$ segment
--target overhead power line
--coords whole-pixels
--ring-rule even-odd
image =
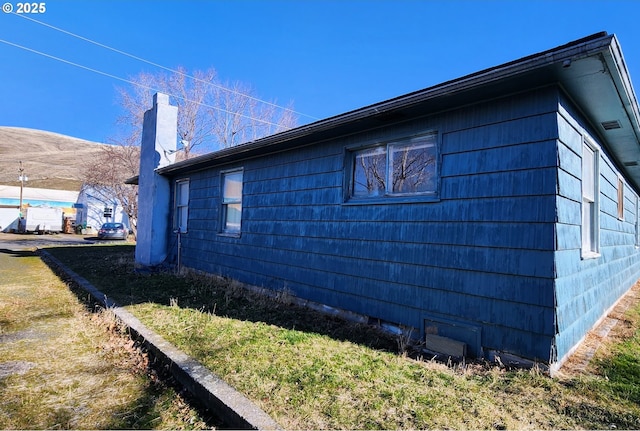
[[[249,95],[245,93],[222,86],[209,81],[204,80],[177,70],[167,67],[126,52],[76,34],[32,18],[23,14],[18,14],[12,11],[11,14],[15,15],[41,25],[63,33],[100,47],[136,60],[185,77],[200,82],[208,84],[215,87],[250,99],[262,103],[291,112],[295,114],[316,120],[320,119],[319,118],[290,109],[278,105]]]
[[[117,80],[153,91],[158,92],[164,92],[164,91],[142,84],[105,72],[58,57],[27,47],[1,39],[0,42],[33,53],[73,66],[95,73]],[[185,101],[186,102],[193,103],[229,114],[236,115],[255,121],[264,123],[276,127],[280,127],[281,125],[257,118],[248,116],[237,112],[229,111],[219,107],[206,104],[185,98],[181,96],[173,94],[168,94],[171,96]]]

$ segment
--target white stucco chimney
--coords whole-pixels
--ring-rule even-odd
[[[153,107],[145,112],[142,133],[138,196],[138,206],[137,241],[135,253],[136,266],[139,268],[152,267],[163,263],[167,255],[167,242],[169,226],[171,189],[169,180],[157,174],[156,169],[174,162],[177,143],[177,116],[178,108],[170,105],[168,95],[158,93],[153,96]]]

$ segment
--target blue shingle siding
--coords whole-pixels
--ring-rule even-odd
[[[569,101],[561,96],[558,119],[559,129],[559,178],[562,185],[559,189],[557,204],[558,210],[558,222],[556,227],[557,249],[555,260],[556,273],[555,290],[557,313],[557,335],[556,339],[558,359],[565,357],[571,350],[628,289],[640,278],[640,252],[635,245],[636,204],[637,194],[631,187],[625,185],[625,220],[619,220],[617,213],[617,184],[620,173],[598,136],[580,116]],[[585,133],[601,147],[599,154],[599,257],[581,259],[581,201],[582,197],[581,160],[583,137]]]
[[[638,274],[625,268],[634,249],[635,202],[629,187],[624,222],[617,220],[615,202],[602,202],[601,241],[602,259],[610,263],[603,272],[595,261],[581,261],[580,210],[581,139],[574,135],[580,127],[565,111],[558,112],[561,90],[551,86],[442,113],[386,126],[300,148],[191,173],[190,177],[189,232],[182,237],[182,264],[272,289],[286,288],[301,297],[394,323],[413,326],[423,333],[425,326],[439,326],[442,333],[458,334],[468,343],[471,354],[481,356],[495,349],[546,362],[553,360],[556,346],[561,357],[574,343],[575,326],[590,326],[590,307],[613,275],[629,284]],[[349,167],[351,150],[430,131],[438,131],[439,188],[435,199],[369,199],[365,202],[349,198]],[[220,171],[243,167],[242,233],[238,239],[219,235],[220,212]],[[604,181],[617,185],[614,167],[600,171]],[[631,243],[621,256],[615,245],[622,241]],[[594,286],[585,292],[578,285],[589,278]],[[600,192],[608,196],[612,187],[603,185]]]

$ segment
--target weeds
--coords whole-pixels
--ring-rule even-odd
[[[230,305],[232,300],[242,297],[245,290],[242,284],[235,280],[229,279],[225,279],[224,284],[222,287],[224,292],[224,296],[225,304],[228,308]]]
[[[396,338],[397,343],[398,347],[398,351],[401,355],[405,355],[409,352],[410,348],[414,348],[415,344],[415,340],[413,338],[413,328],[411,327],[400,326],[400,331]]]
[[[276,291],[274,298],[275,302],[279,304],[288,305],[292,304],[293,302],[293,297],[292,292],[286,285],[281,289]]]

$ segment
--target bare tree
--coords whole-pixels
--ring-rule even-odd
[[[282,131],[296,126],[297,119],[291,107],[283,108],[269,102],[265,103],[256,98],[251,87],[240,83],[224,84],[218,81],[215,70],[195,71],[191,77],[186,69],[180,67],[172,75],[142,73],[131,80],[139,84],[131,88],[118,88],[120,104],[123,108],[123,113],[118,122],[133,135],[140,137],[144,112],[148,109],[153,94],[159,91],[171,95],[173,105],[178,106],[178,136],[190,144],[183,154],[186,159],[192,154],[208,152],[240,144]]]
[[[261,101],[254,96],[251,87],[240,83],[220,84],[215,70],[196,71],[191,75],[181,66],[174,73],[141,73],[131,80],[137,84],[127,88],[118,88],[118,101],[122,109],[122,114],[117,120],[119,136],[111,139],[111,146],[105,149],[103,155],[87,163],[84,182],[92,188],[93,192],[102,196],[103,201],[115,200],[121,205],[129,218],[132,230],[136,231],[137,215],[137,186],[123,184],[125,180],[138,174],[143,120],[145,111],[149,109],[153,94],[160,92],[170,95],[173,105],[178,106],[178,137],[190,143],[177,156],[183,159],[198,154],[234,146],[297,126],[297,118],[291,106],[282,108],[273,103]]]
[[[284,108],[278,107],[274,104],[265,104],[250,96],[253,92],[249,86],[236,82],[237,83],[215,87],[210,96],[211,101],[206,113],[212,127],[212,133],[221,148],[226,148],[251,141],[295,127],[297,119],[291,106]]]
[[[88,161],[85,168],[83,189],[104,203],[120,205],[129,220],[130,228],[135,235],[137,231],[137,210],[138,186],[125,184],[124,180],[136,176],[139,168],[138,163],[140,156],[140,147],[129,140],[124,140],[119,143],[103,147],[102,155]]]
[[[132,138],[136,142],[140,143],[144,112],[149,109],[153,94],[162,92],[173,96],[173,104],[178,107],[178,134],[181,139],[189,142],[189,146],[185,148],[184,157],[189,158],[191,152],[195,149],[204,151],[211,140],[211,127],[206,108],[206,100],[215,82],[216,72],[212,69],[205,71],[195,71],[193,80],[184,68],[178,68],[177,72],[171,75],[142,73],[131,80],[138,85],[127,88],[118,88],[119,103],[123,110],[123,114],[117,119],[127,139]]]

